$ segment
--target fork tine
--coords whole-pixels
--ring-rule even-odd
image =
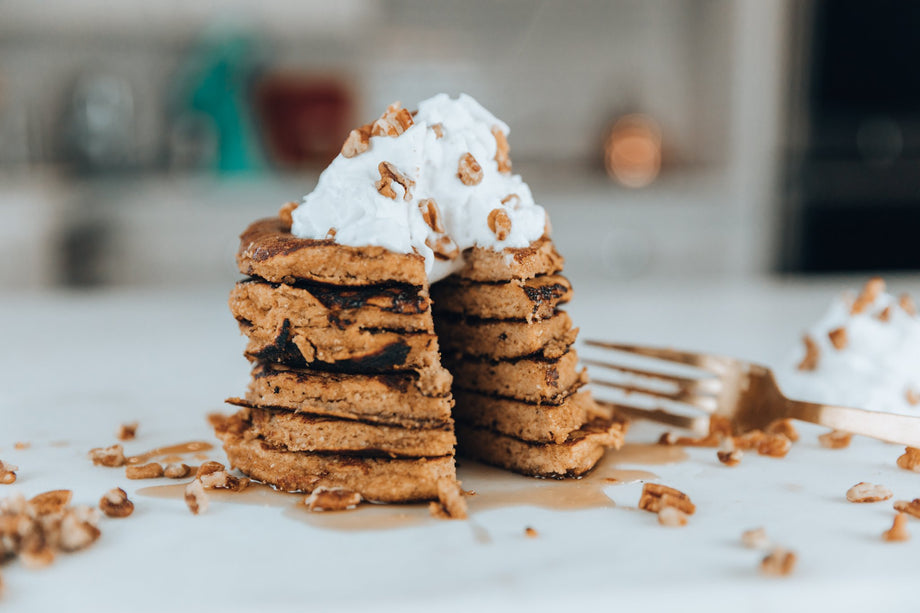
[[[627,417],[639,419],[646,419],[676,427],[701,432],[707,431],[709,426],[709,420],[708,416],[693,417],[671,413],[661,409],[646,409],[621,403],[614,403],[598,399],[594,401]]]
[[[591,383],[614,389],[615,389],[628,395],[633,394],[639,394],[679,403],[687,404],[708,413],[712,413],[716,411],[718,404],[717,398],[711,396],[707,396],[679,391],[672,393],[651,390],[646,388],[636,387],[624,384],[592,378]]]
[[[632,375],[674,385],[678,387],[680,391],[687,393],[710,395],[715,395],[721,392],[723,386],[721,380],[715,377],[695,378],[668,374],[623,366],[614,363],[588,358],[582,358],[581,361],[586,364],[611,370],[628,375]]]
[[[634,345],[608,342],[588,339],[585,344],[596,347],[629,353],[671,362],[681,363],[717,374],[724,372],[735,360],[728,358],[706,354],[687,352],[665,348],[656,348]]]

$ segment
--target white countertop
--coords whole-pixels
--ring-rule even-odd
[[[920,497],[920,475],[896,468],[899,447],[856,437],[848,450],[825,450],[816,444],[817,428],[801,425],[802,439],[783,460],[747,454],[738,468],[720,466],[712,449],[689,449],[687,461],[665,465],[622,465],[617,468],[645,470],[689,494],[699,509],[684,529],[659,527],[654,515],[635,510],[641,484],[610,485],[605,491],[617,505],[574,512],[519,506],[473,510],[470,521],[429,521],[397,530],[339,531],[299,521],[292,502],[246,505],[214,500],[206,515],[192,517],[181,500],[140,496],[135,490],[162,482],[127,481],[120,470],[92,466],[85,454],[92,447],[112,444],[118,423],[139,420],[139,438],[125,445],[130,454],[189,440],[213,440],[204,415],[222,408],[222,398],[243,393],[249,375],[241,338],[225,304],[228,287],[190,291],[112,291],[96,293],[30,293],[6,295],[0,305],[4,328],[0,362],[0,458],[21,467],[16,485],[0,487],[0,497],[17,489],[27,495],[58,488],[74,489],[74,503],[94,503],[108,489],[121,485],[137,505],[133,517],[102,522],[102,538],[87,551],[61,556],[49,569],[28,571],[15,561],[0,568],[6,587],[0,606],[5,611],[84,610],[102,611],[357,610],[573,609],[579,605],[685,611],[864,610],[914,602],[920,524],[912,520],[913,541],[899,544],[880,541],[893,517],[890,502],[858,505],[845,501],[845,490],[860,480],[888,485],[899,500]],[[569,309],[583,336],[711,350],[776,364],[845,283],[705,282],[611,284],[575,278],[575,301]],[[757,571],[762,553],[740,546],[741,531],[763,525],[775,542],[799,553],[796,574],[784,579],[765,579]],[[655,440],[656,429],[638,425],[630,434],[630,441]],[[894,290],[917,291],[920,279],[893,280]],[[538,538],[523,535],[525,525],[538,529]],[[30,449],[14,450],[15,441],[31,442]],[[475,489],[477,476],[463,485]]]

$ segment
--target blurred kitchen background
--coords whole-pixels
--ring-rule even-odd
[[[25,287],[70,287],[226,285],[238,278],[233,261],[238,234],[248,223],[311,191],[320,170],[338,151],[350,127],[373,119],[394,99],[410,105],[437,92],[469,93],[510,125],[513,163],[551,214],[556,239],[572,279],[628,280],[919,269],[914,237],[920,227],[920,82],[914,75],[920,55],[920,4],[896,1],[692,0],[464,0],[235,0],[217,1],[0,0],[0,292]]]

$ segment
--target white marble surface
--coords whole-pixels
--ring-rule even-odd
[[[897,447],[857,437],[850,448],[832,452],[816,445],[817,428],[802,426],[802,439],[782,461],[748,454],[737,469],[722,467],[709,449],[690,449],[688,461],[663,466],[621,466],[648,470],[691,495],[699,511],[683,529],[660,528],[653,515],[635,511],[640,484],[612,485],[605,490],[617,506],[580,511],[557,511],[524,506],[475,511],[468,522],[428,522],[400,530],[341,533],[294,520],[288,508],[213,502],[206,516],[191,516],[181,501],[134,495],[150,482],[126,481],[121,470],[93,467],[84,455],[89,448],[114,442],[113,431],[120,422],[140,420],[139,439],[126,445],[129,452],[195,439],[212,440],[204,417],[222,406],[222,398],[243,392],[249,368],[240,354],[243,343],[225,306],[226,287],[187,292],[29,293],[3,296],[0,307],[4,327],[0,352],[0,457],[21,467],[16,485],[0,487],[0,496],[18,490],[28,495],[60,487],[74,489],[74,502],[91,503],[112,486],[123,486],[137,503],[136,514],[125,520],[103,520],[101,540],[84,552],[63,556],[50,568],[33,572],[14,562],[0,568],[6,587],[0,606],[3,611],[89,610],[98,611],[358,610],[567,610],[596,605],[623,610],[862,610],[914,603],[920,524],[912,520],[913,542],[892,545],[879,539],[894,517],[889,503],[858,505],[845,502],[845,491],[858,481],[882,482],[904,500],[920,496],[920,475],[896,468]],[[658,283],[613,285],[576,278],[576,299],[569,310],[585,336],[718,351],[775,364],[845,282]],[[775,542],[798,551],[800,565],[792,578],[767,580],[756,572],[761,554],[738,544],[741,531],[763,525]],[[917,278],[893,282],[896,291],[918,289]],[[636,427],[631,440],[654,439],[653,429]],[[525,525],[540,531],[536,540],[523,537]],[[12,448],[20,440],[33,443],[26,451]]]

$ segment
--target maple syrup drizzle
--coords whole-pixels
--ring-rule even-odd
[[[213,449],[213,444],[203,441],[193,441],[175,445],[157,448],[151,450],[142,454],[129,457],[125,460],[129,464],[138,464],[145,463],[155,458],[162,458],[166,461],[181,461],[181,455],[185,455],[200,452],[207,451]],[[180,460],[174,460],[177,456]]]
[[[653,444],[627,444],[621,450],[608,452],[591,473],[580,479],[553,480],[528,477],[463,459],[458,459],[458,478],[470,493],[467,498],[470,516],[489,509],[519,506],[533,506],[557,510],[578,510],[596,508],[612,508],[616,504],[603,492],[607,488],[627,483],[653,481],[659,476],[646,470],[618,468],[623,465],[660,465],[680,462],[688,457],[683,448]],[[443,521],[432,517],[426,504],[385,505],[364,504],[354,510],[335,512],[309,512],[303,503],[306,494],[279,491],[267,485],[254,482],[243,492],[208,490],[208,496],[215,502],[282,508],[282,516],[319,528],[341,531],[370,531],[400,529]],[[188,480],[180,483],[140,488],[136,493],[141,496],[182,500]],[[468,519],[474,540],[487,545],[493,539],[482,526]],[[173,447],[156,450],[159,454],[175,452]],[[148,452],[140,462],[155,456]]]

